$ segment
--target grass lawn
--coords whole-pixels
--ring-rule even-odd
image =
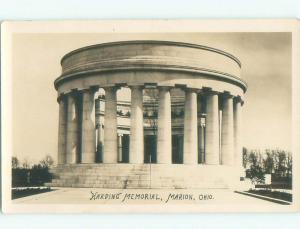
[[[53,191],[52,189],[48,187],[46,188],[41,188],[37,187],[39,188],[20,188],[12,189],[12,199],[15,199],[20,198],[37,194]]]

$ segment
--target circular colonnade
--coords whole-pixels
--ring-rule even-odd
[[[182,138],[182,159],[180,163],[187,165],[217,165],[237,168],[242,166],[241,131],[241,110],[243,99],[247,86],[240,76],[241,64],[239,60],[231,54],[214,48],[198,45],[178,42],[162,41],[125,41],[99,44],[78,49],[66,54],[61,61],[62,69],[62,75],[55,80],[55,87],[58,93],[59,113],[58,165],[95,164],[100,165],[120,163],[120,140],[117,109],[119,101],[117,101],[117,91],[125,87],[131,89],[129,106],[130,114],[127,128],[129,137],[128,150],[128,164],[145,164],[145,146],[146,124],[144,110],[148,106],[145,100],[145,93],[154,88],[157,92],[156,105],[157,113],[155,131],[156,140],[155,149],[155,163],[167,166],[174,163],[172,149],[174,145],[172,138],[172,90],[182,90],[182,103],[183,115],[181,120]],[[95,96],[100,89],[105,91],[102,101],[106,105],[103,109],[103,120],[100,124],[96,114],[100,104]]]

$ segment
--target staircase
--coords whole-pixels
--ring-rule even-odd
[[[52,183],[48,183],[45,185],[52,187],[76,187],[128,189],[145,189],[149,188],[166,189],[172,189],[176,188],[181,189],[222,188],[229,188],[230,184],[234,178],[232,169],[223,165],[222,166],[206,165],[192,165],[172,164],[170,165],[160,164],[81,164],[76,164],[72,165],[59,165],[50,171],[53,175]]]

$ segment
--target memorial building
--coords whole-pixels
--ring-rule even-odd
[[[247,86],[241,78],[241,63],[234,55],[215,48],[180,42],[149,40],[139,40],[104,43],[77,49],[65,55],[61,60],[62,74],[54,81],[59,107],[58,145],[58,165],[52,169],[54,177],[49,186],[68,187],[131,188],[232,188],[238,183],[242,174],[241,111]]]

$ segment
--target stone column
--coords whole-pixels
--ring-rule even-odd
[[[233,125],[233,98],[232,96],[228,94],[224,94],[223,97],[222,121],[221,134],[221,163],[225,165],[233,165],[234,163],[234,146]]]
[[[242,123],[241,116],[241,99],[238,97],[234,99],[234,111],[233,116],[234,114],[234,136],[235,154],[234,156],[235,160],[235,164],[238,168],[242,169],[243,163],[242,147],[241,142],[241,121]]]
[[[157,163],[166,164],[171,164],[172,162],[172,146],[171,142],[172,138],[171,133],[171,107],[170,88],[168,87],[159,87],[159,102],[158,113],[157,146]]]
[[[200,144],[201,142],[200,149],[200,163],[205,163],[205,128],[202,124],[200,127],[201,128],[200,131],[201,134],[200,139]]]
[[[63,94],[58,98],[59,106],[59,120],[58,139],[58,164],[62,164],[66,163],[66,135],[67,117],[67,106],[66,99]]]
[[[98,124],[96,132],[97,138],[96,148],[97,154],[97,162],[102,162],[103,144],[103,132],[102,123],[101,123],[99,124]]]
[[[96,131],[97,135],[96,152],[97,150],[96,162],[102,162],[103,147],[104,139],[104,129],[103,131],[104,125],[103,126],[104,120],[103,122],[104,117],[101,116],[101,113],[104,114],[104,101],[102,97],[104,95],[100,95],[96,101],[95,108],[96,118],[95,123],[96,121]]]
[[[140,86],[132,86],[131,89],[131,119],[130,126],[131,124],[130,131],[130,149],[129,162],[132,163],[143,163],[144,161],[144,136],[143,115],[143,88]]]
[[[101,132],[101,126],[102,124],[100,120],[101,120],[101,116],[100,107],[101,109],[100,101],[100,97],[98,97],[95,101],[95,115],[96,133],[96,162],[101,162],[102,160],[101,154],[102,150]]]
[[[197,116],[197,93],[195,90],[189,89],[185,89],[185,100],[184,121],[184,148],[183,163],[186,164],[198,164],[198,138],[197,133],[198,129]]]
[[[206,114],[207,112],[206,121],[206,125],[205,132],[206,130],[205,139],[205,158],[206,164],[215,164],[213,165],[219,164],[220,161],[219,156],[219,117],[218,98],[218,94],[214,92],[208,92],[206,96]]]
[[[75,96],[72,94],[68,94],[67,97],[67,102],[68,106],[67,111],[67,128],[66,149],[66,160],[68,164],[74,164],[76,163],[78,148],[78,127],[77,112],[76,110],[77,108]]]
[[[118,162],[123,162],[122,151],[122,137],[123,135],[122,134],[118,134]]]
[[[106,87],[105,90],[105,105],[104,126],[104,144],[103,159],[103,163],[118,163],[117,139],[117,99],[116,95],[117,89],[116,87]]]
[[[205,122],[205,116],[202,115],[205,114],[206,110],[206,105],[205,96],[202,95],[204,94],[198,94],[197,103],[198,117],[197,115],[198,121],[197,120],[198,126],[198,163],[205,163]]]
[[[89,90],[84,90],[82,93],[83,104],[82,111],[82,126],[81,131],[82,131],[81,135],[82,157],[82,163],[94,163],[96,158],[96,136],[94,118],[91,117],[95,115],[94,113],[95,111],[95,105],[94,98],[95,92],[94,88]]]

